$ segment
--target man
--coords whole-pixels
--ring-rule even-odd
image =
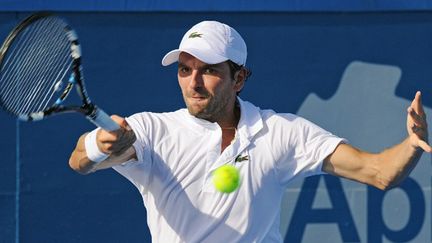
[[[233,28],[215,21],[204,21],[192,27],[184,36],[178,49],[169,52],[162,60],[164,66],[178,62],[178,80],[187,108],[167,113],[139,113],[127,118],[112,116],[122,129],[112,132],[97,129],[81,136],[70,158],[70,166],[75,170],[84,174],[111,167],[130,180],[140,190],[148,215],[148,223],[154,242],[282,242],[279,227],[280,205],[286,186],[292,179],[325,173],[343,177],[383,189],[391,188],[404,179],[415,166],[423,151],[432,152],[428,142],[427,125],[419,91],[408,109],[407,122],[408,137],[399,144],[377,154],[367,153],[347,144],[345,140],[330,133],[302,118],[292,114],[278,114],[271,110],[263,110],[239,98],[238,94],[242,89],[250,73],[245,66],[247,54],[246,44],[242,38]],[[242,181],[240,186],[234,193],[224,194],[216,191],[211,182],[212,171],[225,164],[231,164],[238,168]]]

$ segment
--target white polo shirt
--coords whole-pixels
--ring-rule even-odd
[[[184,109],[168,113],[158,113],[142,112],[129,117],[127,121],[137,136],[136,147],[138,162],[129,162],[113,168],[133,183],[141,193],[147,212],[147,220],[151,233],[153,242],[283,242],[279,231],[280,215],[280,205],[287,183],[294,178],[321,174],[322,161],[330,154],[343,139],[337,137],[304,119],[292,114],[278,114],[271,110],[262,110],[248,102],[239,99],[241,115],[234,142],[221,153],[221,130],[218,124],[195,118]],[[239,169],[241,180],[238,190],[228,195],[216,191],[212,184],[212,172],[223,164],[232,164]]]

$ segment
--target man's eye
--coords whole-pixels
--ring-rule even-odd
[[[179,67],[179,72],[184,73],[190,72],[189,71],[190,69],[186,67]]]
[[[206,74],[212,74],[216,73],[216,70],[212,68],[206,68],[205,71]]]

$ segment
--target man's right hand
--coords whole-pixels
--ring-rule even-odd
[[[130,147],[131,147],[136,140],[135,134],[130,127],[127,122],[124,118],[116,115],[112,115],[111,117],[114,121],[120,125],[120,129],[113,131],[109,132],[99,128],[97,135],[97,144],[100,151],[109,154],[117,155],[121,154],[126,151]]]
[[[89,160],[85,146],[85,139],[88,133],[81,135],[73,152],[69,160],[69,164],[72,169],[81,174],[88,174],[98,170],[112,167],[123,163],[130,160],[136,160],[137,157],[135,149],[132,145],[136,140],[136,136],[123,117],[112,115],[112,119],[120,125],[120,129],[109,132],[102,129],[99,129],[96,136],[96,142],[100,151],[110,155],[109,157],[102,162],[96,163]]]

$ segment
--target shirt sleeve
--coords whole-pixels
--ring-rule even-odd
[[[277,127],[281,129],[280,133],[285,134],[276,142],[280,147],[280,152],[275,162],[276,173],[282,185],[286,185],[290,181],[295,178],[301,178],[314,175],[325,174],[322,170],[323,160],[332,153],[340,143],[347,143],[347,140],[334,135],[311,122],[303,118],[291,114],[283,117],[283,125]]]
[[[115,170],[120,174],[126,178],[138,188],[142,192],[144,191],[148,183],[148,179],[152,165],[151,156],[150,157],[149,146],[150,146],[148,136],[148,122],[146,122],[145,116],[143,113],[139,113],[125,119],[136,135],[137,139],[133,145],[135,149],[137,157],[136,161],[134,160],[128,161],[119,165],[112,167]]]

